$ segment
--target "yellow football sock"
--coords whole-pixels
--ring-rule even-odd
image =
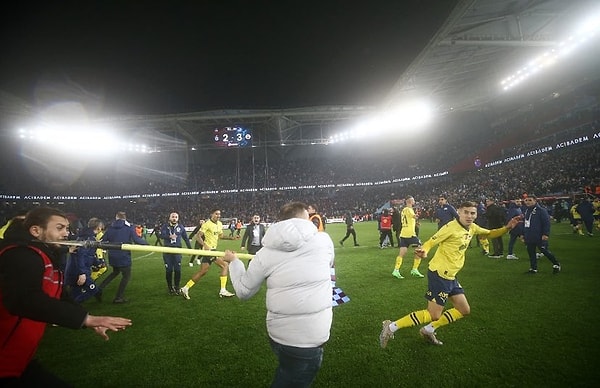
[[[401,266],[403,261],[403,257],[399,256],[397,256],[395,261],[395,265],[394,269],[397,270],[399,270]]]
[[[395,321],[396,326],[399,328],[404,328],[419,325],[425,324],[431,321],[431,317],[430,313],[426,310],[420,310],[411,313]]]
[[[193,287],[195,284],[195,282],[194,281],[190,279],[187,283],[186,282],[185,288],[189,289]]]
[[[490,246],[488,239],[481,239],[480,242],[481,246],[484,251],[489,252],[489,244]]]
[[[414,260],[413,264],[413,268],[411,269],[416,270],[417,270],[420,264],[421,260],[421,258],[415,257]]]
[[[440,327],[456,321],[457,320],[458,320],[464,317],[463,316],[459,311],[454,308],[451,308],[451,309],[444,311],[442,315],[439,320],[432,322],[432,326],[434,330]]]
[[[220,276],[220,279],[221,289],[225,289],[226,287],[228,276]]]

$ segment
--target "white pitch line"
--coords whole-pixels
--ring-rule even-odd
[[[154,252],[150,252],[152,253],[148,253],[144,255],[133,258],[132,260],[135,261],[139,259],[144,259],[142,258],[148,257],[154,254]]]

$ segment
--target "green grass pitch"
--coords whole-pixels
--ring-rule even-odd
[[[419,337],[417,327],[399,330],[384,351],[377,342],[383,319],[395,319],[425,306],[426,279],[411,278],[408,274],[412,261],[412,254],[405,258],[402,271],[406,278],[400,281],[391,276],[397,248],[379,249],[376,222],[356,223],[359,247],[353,247],[350,238],[342,248],[338,242],[345,233],[344,224],[329,224],[327,230],[335,244],[337,283],[351,298],[351,302],[335,308],[330,340],[326,346],[323,364],[314,387],[384,387],[399,386],[422,387],[587,387],[599,381],[600,333],[594,322],[600,317],[600,306],[595,294],[595,286],[600,274],[600,237],[590,238],[573,234],[567,223],[553,224],[549,247],[562,263],[563,272],[553,276],[550,261],[540,258],[539,275],[524,275],[529,266],[523,244],[518,241],[515,253],[521,260],[492,259],[485,257],[475,245],[469,249],[465,266],[458,276],[472,308],[471,316],[437,330],[444,346],[432,346]],[[133,319],[134,325],[124,332],[110,333],[111,339],[106,342],[89,330],[77,331],[49,326],[37,356],[47,368],[78,387],[268,387],[277,363],[268,345],[265,327],[265,291],[261,291],[253,299],[243,302],[236,298],[220,299],[217,294],[219,289],[218,270],[214,268],[190,291],[191,301],[167,293],[161,254],[135,253],[131,280],[126,293],[129,305],[111,304],[119,278],[106,289],[103,304],[91,299],[84,304],[92,314],[125,316]],[[187,266],[189,256],[183,256],[182,285],[199,268]],[[435,224],[423,221],[420,236],[423,241],[435,232]],[[239,249],[239,241],[222,240],[218,249]],[[427,260],[423,260],[420,270],[426,272]]]

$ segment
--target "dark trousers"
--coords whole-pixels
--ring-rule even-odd
[[[117,293],[114,299],[122,299],[124,295],[125,290],[129,281],[131,277],[131,266],[119,267],[112,266],[113,270],[100,285],[100,289],[104,289],[108,284],[120,274],[122,274],[122,277],[118,287]]]
[[[391,246],[394,247],[394,239],[391,230],[380,230],[380,238],[379,245],[382,246],[386,236],[389,238]]]
[[[583,224],[584,224],[588,233],[591,234],[593,233],[593,228],[594,220],[593,216],[588,216],[590,217],[582,217]]]
[[[163,256],[163,261],[165,265],[166,275],[166,280],[169,291],[175,286],[175,290],[179,290],[180,286],[181,274],[181,266],[182,254],[169,254],[165,253]]]
[[[263,246],[252,245],[250,244],[247,248],[248,253],[253,255],[257,253],[262,247]]]
[[[543,241],[539,243],[526,243],[527,250],[530,260],[530,268],[537,271],[537,260],[536,251],[538,248],[540,252],[551,261],[553,265],[560,265],[556,258],[553,254],[548,248],[548,241]]]
[[[279,364],[270,388],[310,387],[321,367],[323,356],[323,347],[303,348],[283,345],[275,342],[270,339],[271,348],[279,360]]]
[[[491,239],[492,245],[492,256],[501,255],[503,255],[503,241],[502,237],[499,237]]]
[[[356,233],[354,229],[347,229],[345,237],[340,241],[344,242],[351,234],[353,236],[353,240],[355,245],[357,244],[356,237]],[[392,242],[393,244],[393,241]]]
[[[509,237],[508,248],[508,254],[511,255],[514,253],[514,247],[516,242],[520,235],[516,234],[510,233]]]

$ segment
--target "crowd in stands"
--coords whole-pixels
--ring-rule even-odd
[[[113,170],[106,168],[92,168],[74,180],[66,182],[43,173],[30,180],[26,170],[17,166],[5,170],[0,181],[0,194],[20,195],[21,199],[3,201],[0,211],[0,222],[21,210],[39,203],[58,207],[85,220],[93,216],[111,220],[117,211],[126,211],[130,220],[150,226],[165,219],[171,211],[177,211],[185,224],[194,225],[199,219],[207,217],[210,209],[218,207],[225,218],[240,218],[246,221],[257,212],[265,222],[273,221],[281,204],[294,200],[317,204],[320,212],[328,217],[342,217],[348,211],[360,217],[370,217],[385,203],[411,195],[415,197],[418,207],[426,211],[434,207],[440,194],[444,192],[450,203],[457,204],[464,200],[478,201],[487,196],[493,196],[501,201],[521,197],[527,193],[551,197],[571,197],[587,188],[592,194],[600,195],[600,105],[597,97],[574,92],[569,95],[545,100],[490,124],[490,135],[454,140],[441,136],[429,140],[429,147],[419,147],[418,153],[408,154],[406,143],[399,144],[399,152],[381,156],[376,150],[358,155],[351,150],[343,155],[286,159],[245,161],[227,160],[208,165],[190,163],[186,171],[167,171],[148,175],[132,168],[117,167]],[[500,159],[583,136],[590,138],[583,142],[491,166],[473,167],[473,153],[477,150],[493,153]],[[56,195],[101,197],[131,195],[128,199],[55,200]],[[411,179],[417,176],[446,171],[442,176]],[[24,195],[43,196],[37,199],[22,199]],[[157,196],[133,197],[144,194]]]
[[[551,197],[570,197],[584,192],[585,188],[594,193],[600,188],[600,164],[599,141],[583,145],[570,147],[491,167],[434,178],[369,186],[290,189],[280,190],[214,194],[184,195],[148,198],[46,201],[4,201],[1,211],[2,218],[9,218],[23,207],[32,206],[35,202],[46,203],[56,206],[85,220],[95,217],[111,220],[117,211],[126,211],[130,220],[150,226],[158,222],[163,222],[171,211],[178,211],[186,225],[194,225],[200,218],[206,218],[211,208],[221,208],[224,217],[235,217],[247,221],[256,212],[267,222],[273,221],[280,206],[288,201],[295,200],[317,204],[321,213],[329,217],[342,217],[347,211],[361,217],[371,217],[384,203],[410,195],[415,197],[418,207],[426,211],[434,207],[440,194],[445,193],[451,203],[457,204],[464,200],[478,201],[487,196],[493,196],[502,201],[521,197],[527,193]],[[392,179],[394,169],[400,170],[400,165],[376,166],[358,161],[353,165],[349,165],[350,161],[344,161],[342,171],[352,171],[353,178],[343,173],[339,174],[340,165],[330,160],[323,163],[297,160],[280,169],[273,180],[281,176],[283,183],[275,182],[275,186],[281,187],[345,182],[361,182],[374,181],[374,175],[383,171],[389,173]],[[223,170],[216,168],[208,175],[211,181],[218,181],[226,172],[227,166],[222,166]]]

